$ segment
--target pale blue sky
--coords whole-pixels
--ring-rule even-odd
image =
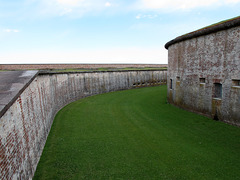
[[[160,64],[167,63],[167,50],[164,49],[164,44],[176,37],[214,23],[240,15],[240,0],[200,0],[198,1],[188,0],[95,0],[0,0],[0,64],[13,63],[143,63]]]

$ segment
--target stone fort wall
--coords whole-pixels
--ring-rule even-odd
[[[168,101],[173,104],[183,108],[209,116],[216,120],[223,121],[240,126],[240,44],[240,17],[237,17],[228,21],[199,30],[179,37],[167,43],[165,46],[168,50]]]
[[[54,118],[58,111],[67,104],[78,99],[97,94],[126,89],[166,84],[167,76],[167,71],[132,71],[112,72],[108,72],[68,73],[57,73],[39,74],[19,96],[16,100],[0,119],[0,175],[1,179],[32,179],[42,152]]]

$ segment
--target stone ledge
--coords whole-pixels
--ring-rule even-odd
[[[1,83],[0,90],[0,119],[4,114],[11,106],[17,99],[21,94],[29,85],[34,79],[38,74],[38,71],[2,71],[4,72],[0,72],[0,85]]]
[[[233,89],[240,89],[240,86],[232,86]]]

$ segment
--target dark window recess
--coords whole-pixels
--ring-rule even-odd
[[[172,79],[170,79],[170,89],[172,89]]]
[[[240,80],[232,80],[233,87],[234,86],[240,86]]]
[[[222,98],[222,84],[218,83],[214,83],[214,98]]]
[[[200,78],[200,83],[205,83],[205,78]]]
[[[177,81],[180,81],[180,77],[178,76],[176,77]]]

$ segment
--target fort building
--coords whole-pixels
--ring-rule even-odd
[[[168,101],[176,106],[206,115],[216,120],[220,120],[235,125],[240,125],[240,17],[236,17],[201,29],[176,38],[168,42],[165,46],[168,51]]]

